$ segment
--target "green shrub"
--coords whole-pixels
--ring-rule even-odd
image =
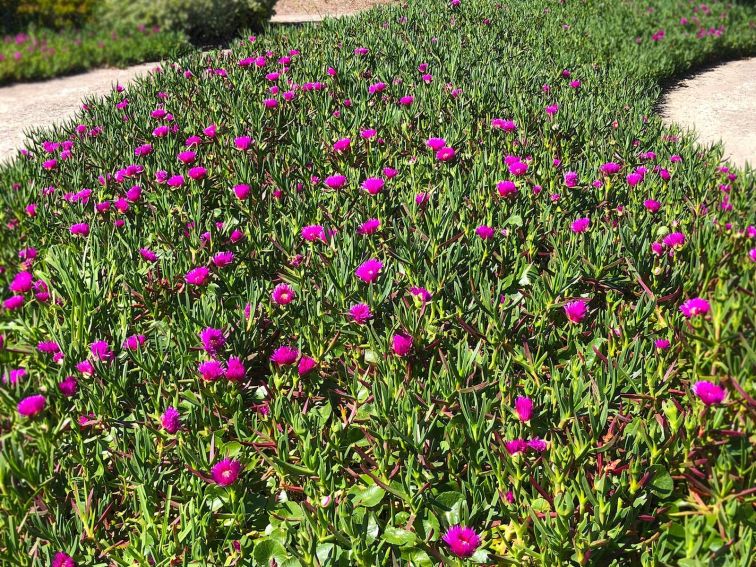
[[[185,32],[194,42],[215,42],[231,38],[241,29],[258,27],[270,14],[273,0],[135,0],[126,4],[118,0],[106,0],[102,3],[100,19],[104,21],[117,20],[137,24],[158,25],[165,30]]]
[[[30,25],[59,29],[71,26],[79,27],[88,21],[96,4],[95,0],[0,0],[0,14],[2,14],[2,28],[5,33],[18,31],[26,28]]]

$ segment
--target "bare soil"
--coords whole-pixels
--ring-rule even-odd
[[[331,16],[352,14],[379,4],[387,4],[394,0],[278,0],[274,7],[274,16],[279,17],[306,16]]]
[[[676,123],[688,129],[695,130],[701,143],[709,145],[721,140],[724,144],[725,156],[732,164],[743,167],[748,162],[756,168],[756,56],[748,59],[718,65],[684,79],[671,88],[664,96],[661,105],[662,116],[669,123]]]

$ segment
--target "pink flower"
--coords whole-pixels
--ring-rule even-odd
[[[273,109],[277,107],[278,105],[278,101],[274,98],[267,98],[263,100],[263,104],[265,108],[269,109]]]
[[[479,225],[475,230],[476,235],[480,238],[484,240],[492,239],[495,234],[495,230],[491,227],[486,225]]]
[[[234,253],[230,251],[221,251],[212,256],[212,262],[216,267],[221,268],[225,267],[233,263],[234,257]]]
[[[410,294],[417,298],[420,302],[424,304],[431,300],[432,296],[430,292],[424,287],[413,286],[409,290]]]
[[[527,441],[527,447],[537,452],[543,452],[547,449],[547,445],[546,441],[539,438],[535,438]]]
[[[392,341],[392,350],[397,356],[404,357],[408,355],[412,348],[413,344],[413,337],[403,333],[393,334]]]
[[[571,224],[571,228],[572,232],[577,233],[582,233],[589,229],[590,223],[590,218],[585,217],[574,220]]]
[[[410,95],[405,95],[407,96],[402,96],[399,100],[399,104],[406,107],[411,106],[414,101],[414,97]]]
[[[724,399],[725,395],[725,391],[723,388],[708,381],[698,381],[693,385],[692,390],[695,395],[707,406],[720,404]]]
[[[225,335],[221,329],[206,327],[198,334],[205,351],[212,356],[215,356],[224,347],[226,340]]]
[[[666,339],[657,339],[654,344],[655,348],[659,350],[664,350],[668,349],[671,345],[670,341]]]
[[[324,182],[326,186],[332,189],[339,189],[345,186],[347,182],[347,178],[345,176],[338,174],[327,177]]]
[[[65,553],[61,551],[56,553],[51,563],[51,567],[76,567],[76,564],[72,557]]]
[[[296,294],[294,290],[288,284],[282,283],[276,286],[271,294],[271,298],[274,303],[278,305],[286,305],[290,303],[295,298]]]
[[[499,118],[495,118],[491,120],[491,126],[496,129],[500,129],[506,132],[515,132],[517,129],[515,122],[511,120]]]
[[[683,315],[688,319],[707,314],[710,310],[710,304],[707,300],[697,297],[696,298],[692,298],[684,302],[679,308]]]
[[[446,142],[444,138],[432,137],[427,140],[426,144],[431,150],[436,151],[440,150],[446,146]]]
[[[69,397],[74,396],[78,388],[78,384],[76,378],[72,376],[68,376],[58,384],[59,389],[64,397]]]
[[[587,313],[587,301],[581,299],[571,301],[565,304],[563,308],[566,316],[569,321],[574,324],[580,323]]]
[[[277,348],[270,357],[271,361],[280,366],[290,365],[295,363],[299,354],[298,350],[285,345]]]
[[[45,396],[39,394],[26,397],[19,402],[17,406],[18,413],[23,416],[30,417],[34,416],[40,413],[44,410],[46,404],[46,400]]]
[[[552,117],[557,113],[559,109],[559,105],[557,104],[554,104],[546,106],[545,111],[548,115]]]
[[[372,177],[366,179],[362,184],[362,188],[371,195],[375,195],[379,193],[385,187],[385,182],[382,178],[378,177]]]
[[[577,185],[578,181],[578,174],[573,171],[568,171],[564,173],[564,182],[567,187],[573,188]]]
[[[161,424],[164,430],[170,434],[175,434],[180,428],[180,414],[178,410],[172,406],[168,406],[161,417]]]
[[[527,451],[527,443],[522,439],[516,439],[505,442],[505,448],[510,455],[512,455],[523,452]]]
[[[621,168],[621,164],[614,162],[606,162],[599,167],[600,171],[606,175],[611,175],[615,174],[619,172]]]
[[[200,180],[206,177],[207,173],[207,169],[201,166],[197,166],[189,169],[188,171],[188,175],[191,179],[196,180]]]
[[[88,236],[90,232],[90,226],[86,223],[77,223],[70,226],[69,230],[72,235],[84,236],[84,237]]]
[[[674,248],[678,249],[682,247],[686,240],[685,235],[681,232],[676,232],[666,235],[662,241],[664,245],[670,248]]]
[[[451,147],[444,147],[436,152],[436,158],[438,161],[445,162],[453,160],[456,154],[455,149]]]
[[[514,196],[519,192],[514,182],[510,180],[504,180],[497,183],[497,189],[498,193],[501,197],[506,198]]]
[[[225,368],[221,362],[214,360],[210,360],[199,363],[198,367],[198,371],[203,380],[213,382],[211,381],[216,381],[224,376],[225,372]]]
[[[380,220],[376,218],[372,218],[364,222],[358,227],[357,232],[360,235],[367,235],[374,234],[379,228],[381,224]]]
[[[372,258],[362,263],[356,270],[355,273],[358,278],[367,283],[372,283],[376,281],[379,275],[380,270],[383,268],[383,263],[377,259]]]
[[[239,136],[234,139],[234,144],[237,149],[242,151],[246,151],[251,145],[252,141],[251,137],[247,136]]]
[[[367,304],[363,303],[359,303],[352,306],[349,311],[352,318],[354,322],[361,325],[366,323],[373,316],[370,308]]]
[[[213,138],[216,136],[217,132],[217,128],[216,124],[213,123],[203,129],[203,133],[209,138]]]
[[[481,539],[472,528],[467,527],[460,525],[454,525],[447,530],[442,539],[449,547],[452,554],[458,557],[467,558],[472,556],[480,545]]]
[[[507,164],[508,170],[513,176],[517,177],[522,176],[526,174],[528,170],[528,164],[518,159],[512,161]]]
[[[197,286],[201,286],[206,284],[209,278],[209,270],[206,266],[201,266],[193,269],[188,272],[185,276],[185,280],[188,284]]]
[[[246,374],[245,366],[240,358],[232,355],[227,362],[225,376],[227,380],[234,381],[238,381],[243,380]]]
[[[349,150],[351,145],[351,138],[343,138],[336,141],[333,145],[333,151],[337,153],[345,152]]]
[[[629,186],[633,187],[639,184],[643,179],[643,174],[636,172],[632,172],[626,176],[626,180]]]
[[[31,290],[33,285],[33,274],[23,271],[16,274],[16,275],[9,286],[10,291],[17,294],[25,293]]]
[[[223,459],[214,465],[211,470],[211,474],[214,482],[220,486],[226,487],[233,484],[237,479],[241,470],[241,465],[238,461],[231,459]]]
[[[90,347],[90,351],[94,358],[97,360],[105,362],[113,359],[115,355],[110,348],[109,344],[103,340],[98,340],[91,343]]]
[[[531,420],[533,413],[533,401],[529,397],[519,396],[515,401],[515,411],[517,414],[519,419],[524,422],[527,422]]]
[[[317,362],[312,358],[308,356],[304,355],[300,358],[298,366],[298,375],[303,376],[310,372],[317,366]]]
[[[170,177],[169,177],[166,182],[168,186],[173,187],[179,187],[183,185],[184,183],[184,177],[181,175],[174,175]]]
[[[247,198],[250,192],[250,186],[246,184],[238,184],[233,187],[234,194],[239,200],[243,200]]]
[[[132,351],[136,351],[145,344],[146,340],[145,336],[140,334],[138,335],[135,334],[128,337],[124,340],[123,344],[123,348]]]
[[[140,248],[139,252],[142,258],[145,260],[150,262],[154,262],[158,260],[158,258],[156,254],[152,251],[146,248]]]
[[[21,308],[24,304],[25,300],[24,296],[20,295],[15,295],[8,298],[3,301],[3,306],[7,311],[13,311]]]
[[[302,228],[301,233],[302,238],[306,241],[311,242],[320,241],[325,242],[325,231],[323,226],[319,225],[307,225]]]
[[[654,213],[658,212],[661,206],[661,203],[655,200],[651,199],[648,199],[643,202],[644,206],[649,212]]]
[[[196,158],[196,152],[187,150],[181,152],[177,155],[177,159],[184,164],[189,164],[194,162]]]

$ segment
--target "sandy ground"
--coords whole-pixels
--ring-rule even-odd
[[[47,126],[70,119],[80,108],[82,99],[95,95],[103,95],[109,92],[116,83],[124,84],[137,75],[147,73],[156,66],[155,62],[121,69],[101,69],[85,73],[39,82],[24,83],[0,88],[0,162],[16,154],[16,151],[24,146],[24,131],[29,128]]]
[[[708,145],[720,140],[724,141],[725,155],[733,164],[743,167],[747,161],[756,168],[756,57],[716,66],[681,81],[666,93],[662,101],[662,115],[667,122],[673,122],[696,131],[701,143]]]
[[[274,19],[284,17],[289,18],[295,16],[307,16],[342,15],[354,13],[371,7],[378,4],[385,4],[395,0],[278,0],[274,7]]]

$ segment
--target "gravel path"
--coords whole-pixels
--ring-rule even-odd
[[[118,83],[124,84],[139,74],[144,74],[156,67],[155,62],[121,69],[100,69],[85,73],[39,82],[24,83],[0,88],[0,162],[10,158],[24,145],[24,130],[35,127],[41,127],[64,121],[72,117],[81,108],[81,100],[90,96],[99,96],[107,93]]]
[[[283,20],[291,21],[294,17],[301,16],[313,17],[314,16],[334,16],[352,14],[359,11],[367,9],[375,5],[389,3],[395,0],[278,0],[274,7],[274,15],[272,21]]]
[[[756,57],[716,66],[681,81],[665,94],[662,103],[662,115],[667,122],[673,122],[696,131],[701,143],[710,144],[723,140],[725,150],[724,156],[734,164],[743,167],[747,161],[756,168]]]

